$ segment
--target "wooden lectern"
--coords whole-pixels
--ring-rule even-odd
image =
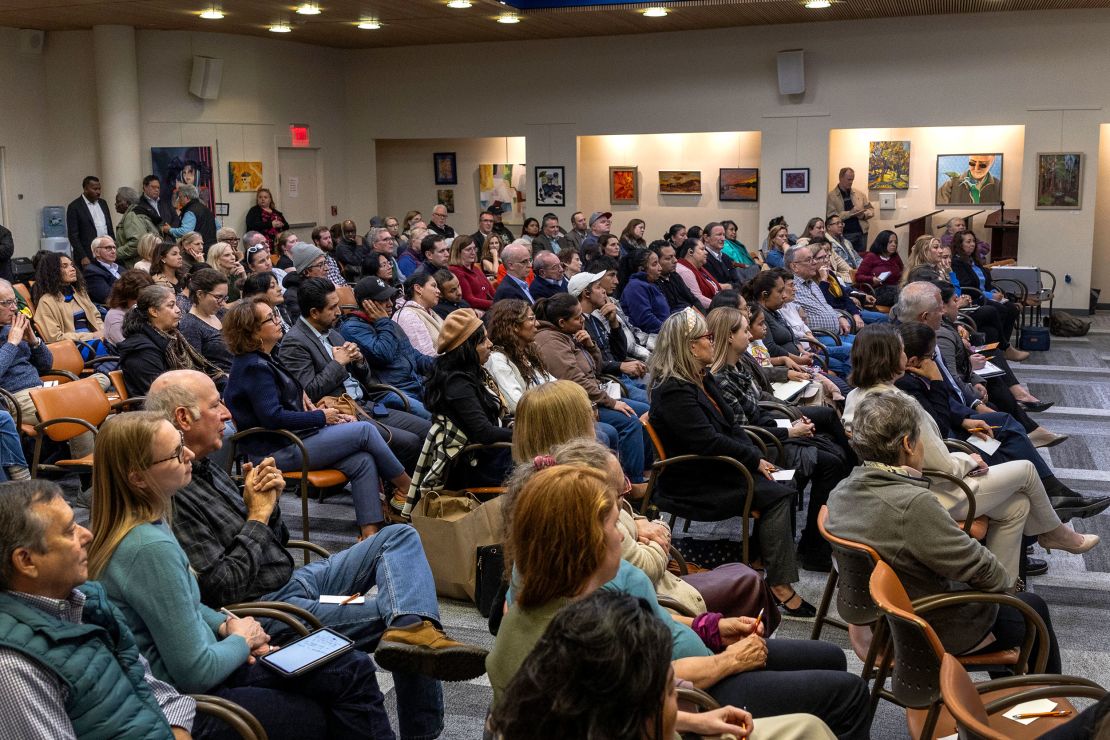
[[[1000,209],[989,214],[985,221],[985,226],[990,229],[992,234],[991,245],[991,261],[995,262],[1008,259],[1017,260],[1020,214],[1020,209]]]
[[[921,236],[932,233],[931,222],[931,217],[943,211],[941,210],[934,210],[934,211],[902,223],[895,224],[895,229],[908,225],[909,229],[908,238],[905,244],[907,249]]]

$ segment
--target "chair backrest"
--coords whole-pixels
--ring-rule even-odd
[[[336,290],[342,313],[348,313],[358,309],[358,306],[353,288],[349,286],[338,286]]]
[[[837,587],[837,609],[840,616],[850,624],[861,626],[872,625],[882,616],[879,608],[870,595],[870,579],[875,566],[881,559],[877,551],[867,545],[831,534],[827,529],[828,507],[823,504],[818,515],[818,527],[821,534],[831,545],[839,576]]]
[[[933,704],[940,696],[939,677],[940,663],[945,651],[936,633],[926,621],[915,614],[911,600],[893,569],[883,561],[875,565],[870,581],[870,594],[886,616],[892,640],[895,660],[892,675],[892,691],[897,701],[911,708],[924,708]]]
[[[983,704],[982,699],[964,666],[950,654],[945,654],[942,659],[940,673],[940,690],[946,707],[955,720],[961,737],[976,740],[987,737],[991,740],[1004,740],[1005,735],[991,728],[988,715]]]
[[[72,340],[64,339],[47,345],[53,357],[52,368],[67,371],[79,376],[84,370],[84,360],[76,344]]]
[[[109,400],[96,379],[91,377],[49,388],[32,388],[29,393],[41,422],[62,418],[76,418],[84,420],[98,428],[111,411]],[[57,442],[63,442],[88,431],[86,427],[73,423],[58,423],[45,428],[45,432],[50,439]]]
[[[120,400],[127,400],[129,396],[123,374],[123,370],[113,370],[108,373],[110,379],[115,390],[118,395]]]
[[[26,305],[30,307],[33,313],[35,308],[35,304],[28,286],[22,283],[14,283],[13,286],[15,290],[22,298]],[[31,284],[33,285],[33,280]]]
[[[657,432],[649,422],[644,422],[643,427],[650,439],[654,448],[656,459],[661,460],[667,459],[667,456]]]

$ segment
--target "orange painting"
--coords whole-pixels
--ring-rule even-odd
[[[638,204],[637,167],[610,167],[610,203],[615,205],[626,204]]]

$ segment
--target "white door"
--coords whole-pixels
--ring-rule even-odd
[[[320,184],[322,177],[319,171],[319,153],[317,149],[301,148],[279,148],[279,178],[280,192],[275,194],[275,201],[288,220],[290,229],[297,233],[301,240],[311,244],[310,233],[318,224],[323,212]]]

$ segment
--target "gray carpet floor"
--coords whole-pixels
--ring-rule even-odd
[[[1071,339],[1053,338],[1050,351],[1033,355],[1027,362],[1013,365],[1018,375],[1040,399],[1056,401],[1056,406],[1038,417],[1050,430],[1071,435],[1068,441],[1043,453],[1063,481],[1078,490],[1093,493],[1110,493],[1110,312],[1095,316],[1095,327],[1087,337]],[[1030,579],[1029,588],[1048,600],[1062,648],[1064,671],[1110,685],[1110,640],[1106,626],[1110,611],[1110,513],[1076,523],[1077,530],[1101,534],[1105,544],[1083,556],[1037,551],[1051,563],[1048,574]],[[493,695],[484,677],[464,683],[445,684],[446,724],[442,737],[457,740],[481,738],[483,720]],[[350,496],[341,494],[309,503],[313,540],[334,551],[353,544],[357,535]],[[473,605],[441,599],[441,613],[446,629],[454,638],[490,647],[493,643],[484,620]],[[903,710],[881,701],[873,726],[872,737],[885,740],[908,737]],[[797,590],[811,602],[818,603],[825,581],[824,574],[804,572]],[[812,623],[784,620],[775,637],[808,639]],[[288,495],[282,501],[283,512],[293,532],[300,532],[300,501]],[[823,637],[845,648],[851,671],[861,667],[842,632],[829,628]],[[379,681],[394,720],[397,714],[391,674],[379,673]]]

